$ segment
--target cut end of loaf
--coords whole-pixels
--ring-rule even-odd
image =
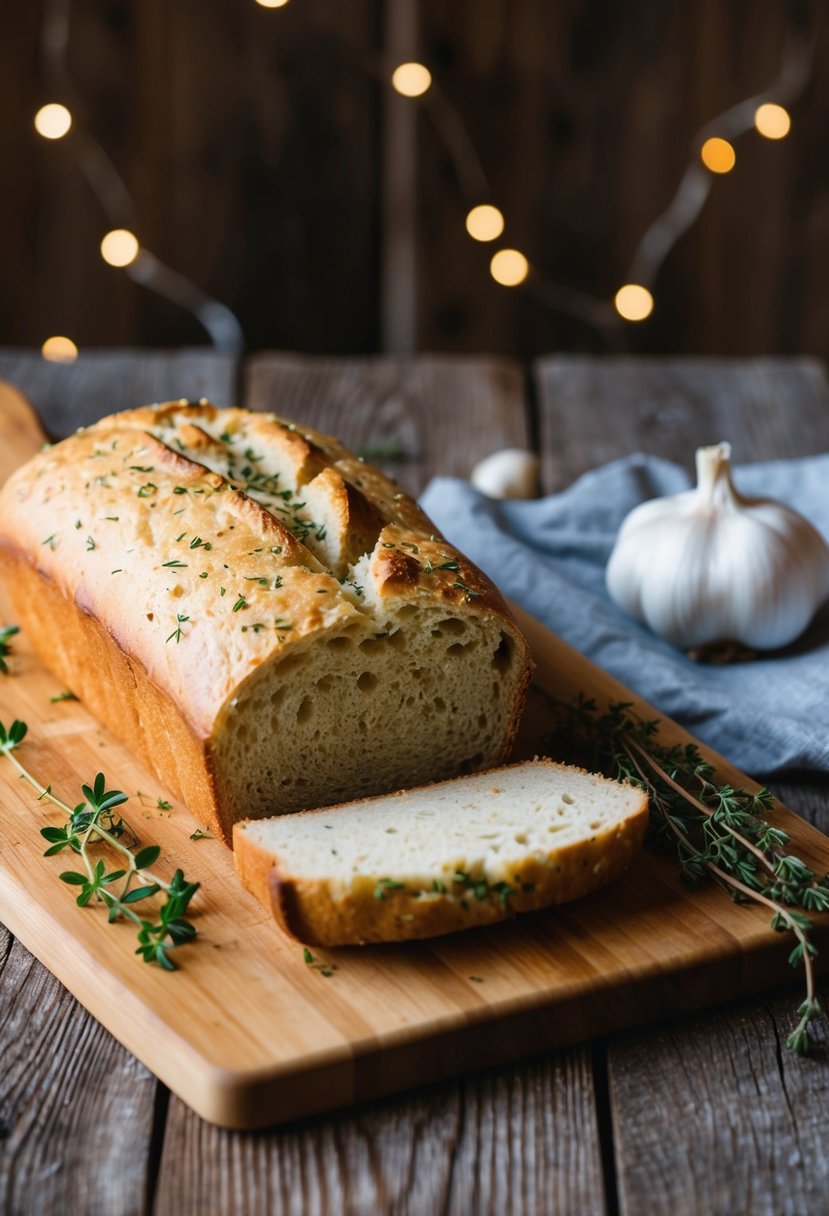
[[[523,694],[524,666],[516,662],[516,642],[497,619],[471,614],[465,616],[441,607],[410,612],[405,605],[385,619],[354,617],[344,629],[289,652],[282,661],[268,666],[242,690],[221,720],[215,754],[227,802],[241,816],[257,817],[323,806],[420,783],[426,777],[436,780],[493,766],[503,760]]]
[[[464,778],[312,812],[238,825],[234,831],[236,862],[242,882],[272,913],[285,930],[308,945],[329,946],[426,938],[490,923],[583,896],[613,880],[627,867],[643,843],[647,820],[647,798],[640,790],[549,761],[537,761],[496,769]]]

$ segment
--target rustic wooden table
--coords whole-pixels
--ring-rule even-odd
[[[271,1213],[564,1214],[808,1216],[829,1211],[829,1070],[825,1059],[802,1061],[781,1049],[799,995],[796,989],[631,1032],[263,1134],[225,1132],[203,1123],[105,1032],[33,958],[0,927],[0,1212],[24,1216],[132,1216],[136,1214],[217,1216]],[[739,462],[829,450],[829,393],[823,367],[809,360],[689,360],[545,358],[528,370],[498,358],[339,359],[263,354],[239,362],[203,351],[90,353],[68,367],[44,362],[34,352],[0,351],[0,377],[18,385],[38,407],[47,428],[55,437],[117,408],[182,396],[275,409],[334,432],[355,448],[399,444],[408,459],[386,468],[414,493],[436,472],[466,476],[477,459],[502,446],[537,446],[543,455],[543,489],[554,492],[591,467],[639,448],[690,465],[695,445],[730,438]],[[829,787],[800,783],[777,787],[785,801],[824,829],[829,829]]]

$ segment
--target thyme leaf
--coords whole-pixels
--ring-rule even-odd
[[[767,788],[752,791],[719,782],[713,766],[693,743],[666,745],[658,741],[659,720],[642,720],[631,703],[619,702],[600,710],[596,702],[581,695],[568,705],[547,696],[558,726],[545,742],[553,753],[576,746],[578,763],[644,789],[650,798],[649,844],[675,856],[683,878],[691,887],[713,880],[727,890],[734,902],[759,904],[770,911],[773,930],[791,933],[795,940],[788,962],[804,969],[806,996],[798,1010],[798,1021],[785,1046],[801,1055],[810,1052],[809,1026],[823,1014],[815,993],[813,958],[818,953],[809,936],[813,923],[806,913],[829,911],[829,875],[820,876],[799,858],[785,851],[790,836],[766,817],[774,811],[774,798]]]
[[[0,672],[8,675],[8,666],[6,660],[12,651],[10,639],[20,632],[20,627],[16,625],[8,625],[0,629]]]
[[[176,644],[179,644],[182,634],[181,625],[191,620],[189,615],[180,614],[176,613],[176,626],[164,641],[167,643],[174,639]]]
[[[337,969],[337,965],[332,963],[327,963],[319,959],[318,961],[306,945],[303,949],[303,960],[308,967],[318,971],[324,978],[330,978]]]
[[[72,807],[53,794],[51,784],[43,788],[13,753],[19,749],[28,731],[25,723],[16,719],[8,728],[0,721],[0,756],[5,756],[37,793],[37,801],[46,800],[65,814],[64,825],[42,827],[39,832],[48,845],[43,856],[52,856],[68,850],[82,868],[62,871],[58,876],[62,882],[78,890],[74,902],[82,909],[92,902],[105,905],[108,924],[123,919],[138,927],[136,954],[167,971],[177,970],[169,954],[174,948],[196,938],[197,930],[184,915],[200,884],[187,881],[179,868],[168,882],[151,871],[161,852],[159,845],[141,845],[117,809],[129,800],[123,791],[107,789],[105,774],[99,772],[92,783],[81,786],[82,801]],[[100,856],[93,860],[90,849],[103,845],[109,854],[118,854],[117,868],[109,870],[106,861]],[[153,908],[145,902],[160,897]],[[137,912],[136,904],[146,905]]]

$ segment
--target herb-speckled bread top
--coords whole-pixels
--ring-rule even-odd
[[[267,414],[180,402],[138,409],[106,418],[41,453],[16,473],[0,493],[0,545],[8,560],[22,563],[99,625],[137,670],[176,707],[194,738],[215,744],[241,694],[265,668],[287,669],[286,656],[304,657],[319,638],[393,639],[409,614],[436,610],[442,621],[496,622],[517,678],[507,695],[512,703],[496,748],[491,739],[483,755],[501,756],[514,724],[530,667],[526,646],[492,582],[438,535],[416,504],[389,479],[362,463],[332,438]],[[40,637],[41,654],[69,680],[59,641]],[[311,702],[320,704],[323,676],[319,676]],[[15,601],[25,625],[26,605]]]

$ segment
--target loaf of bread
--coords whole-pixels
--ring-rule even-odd
[[[331,438],[268,414],[178,402],[113,415],[40,453],[11,478],[0,493],[0,565],[18,623],[57,677],[138,754],[199,818],[228,842],[236,820],[314,807],[490,766],[503,760],[513,739],[531,669],[527,647],[493,583],[439,536],[413,500]]]
[[[392,795],[358,801],[350,805],[237,824],[234,830],[236,866],[242,882],[271,911],[283,928],[307,945],[329,946],[425,938],[485,924],[580,897],[610,882],[626,868],[643,842],[647,822],[648,800],[642,790],[549,761],[535,760]]]

